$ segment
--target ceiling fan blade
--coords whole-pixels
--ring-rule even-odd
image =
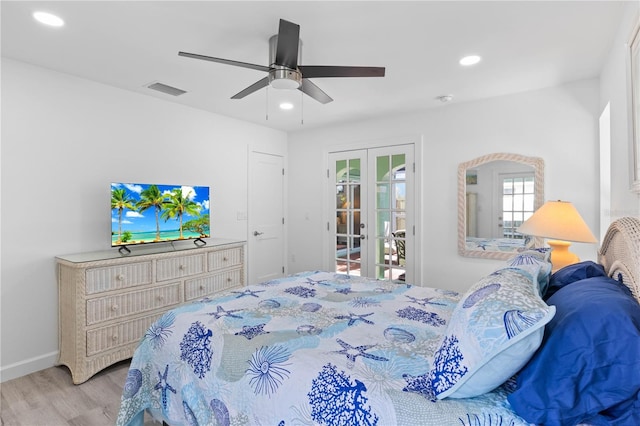
[[[265,77],[235,95],[230,98],[233,99],[240,99],[260,89],[268,86],[269,84],[269,78]]]
[[[236,61],[208,56],[190,53],[184,52],[179,52],[178,55],[180,56],[203,60],[225,64],[235,66],[257,70],[267,72],[269,72],[270,68],[266,66]]]
[[[312,82],[306,79],[302,79],[302,84],[298,90],[299,90],[321,103],[325,104],[333,101],[334,100]]]
[[[285,20],[280,19],[275,58],[275,64],[287,67],[287,68],[296,69],[297,67],[299,44],[299,34],[300,26]]]
[[[385,67],[345,66],[312,66],[300,65],[299,68],[304,78],[344,77],[384,77],[385,73]]]

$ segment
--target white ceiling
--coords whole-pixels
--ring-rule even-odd
[[[292,131],[336,123],[443,106],[435,97],[452,94],[456,103],[546,87],[598,76],[624,11],[624,1],[412,1],[296,2],[196,1],[1,1],[1,55],[135,92],[283,130]],[[268,39],[277,32],[280,18],[299,24],[302,43],[301,65],[386,66],[385,78],[329,78],[312,80],[335,100],[325,106],[297,91],[263,89],[237,101],[228,98],[267,75],[263,72],[177,56],[178,50],[262,65],[268,65]],[[63,28],[47,28],[34,21],[31,14],[38,9],[53,12],[66,20]],[[156,81],[188,91],[176,98],[145,87]],[[466,54],[480,54],[484,60],[472,67],[462,68],[457,61]],[[281,97],[291,97],[297,108],[283,113],[275,105]]]

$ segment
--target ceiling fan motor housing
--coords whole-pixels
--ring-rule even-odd
[[[278,36],[277,34],[269,38],[269,61],[271,70],[269,72],[269,84],[276,89],[298,89],[302,84],[302,74],[297,69],[293,69],[280,65],[276,65],[276,56]],[[299,39],[298,48],[298,53],[297,57],[299,62],[301,55],[302,40]]]

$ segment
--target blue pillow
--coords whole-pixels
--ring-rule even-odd
[[[597,425],[602,424],[640,424],[640,306],[624,285],[608,277],[593,277],[566,284],[548,299],[548,304],[556,306],[556,315],[547,326],[543,343],[530,361],[518,374],[516,390],[507,397],[514,411],[528,422],[538,424],[559,425],[585,423]]]
[[[563,267],[553,274],[551,276],[548,289],[546,293],[543,293],[543,298],[546,300],[558,290],[566,285],[574,282],[580,280],[593,277],[606,277],[607,275],[602,265],[589,261],[584,261]]]
[[[554,315],[555,309],[544,303],[539,294],[538,283],[543,275],[549,276],[551,268],[550,263],[542,263],[533,268],[505,268],[497,271],[480,280],[470,288],[454,309],[441,344],[435,353],[429,377],[430,387],[435,397],[441,399],[446,397],[457,398],[473,397],[488,392],[501,385],[523,367],[534,353],[542,341],[545,326]]]

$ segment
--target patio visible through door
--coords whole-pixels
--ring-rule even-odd
[[[330,217],[336,218],[327,225],[331,241],[330,246],[336,272],[393,280],[411,279],[413,272],[410,262],[413,244],[413,192],[413,145],[399,145],[387,147],[331,153],[329,157],[330,168],[328,173],[332,212]]]

